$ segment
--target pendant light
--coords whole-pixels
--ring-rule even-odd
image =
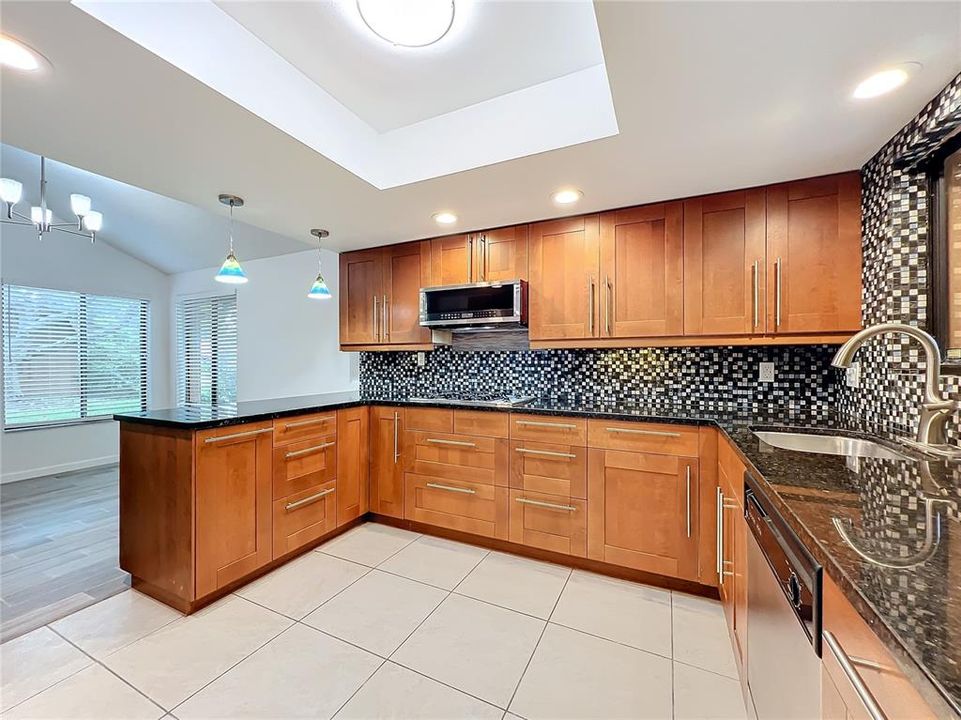
[[[223,264],[214,279],[219,282],[230,284],[242,284],[248,282],[247,276],[234,254],[233,239],[233,208],[244,206],[244,200],[238,196],[227,194],[219,194],[219,201],[230,207],[229,214],[228,233],[229,245],[228,254]]]
[[[318,239],[318,273],[307,295],[308,299],[325,300],[332,298],[331,293],[322,275],[321,260],[321,241],[329,236],[329,232],[324,229],[315,229],[310,229],[310,233]]]

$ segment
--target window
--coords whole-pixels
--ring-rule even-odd
[[[236,403],[237,341],[236,294],[180,299],[177,308],[177,383],[178,405],[221,405]]]
[[[4,429],[16,429],[108,417],[114,413],[143,411],[147,408],[148,382],[149,300],[114,297],[4,284],[2,298],[3,320]]]
[[[932,158],[930,170],[932,179],[931,190],[932,229],[931,236],[931,295],[929,303],[931,310],[931,326],[943,350],[948,371],[955,372],[961,369],[961,133],[948,140]]]

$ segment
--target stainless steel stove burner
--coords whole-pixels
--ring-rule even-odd
[[[436,404],[464,405],[490,407],[510,407],[523,404],[535,399],[531,396],[505,396],[488,393],[454,392],[445,392],[427,397],[412,397],[407,400],[413,403]]]

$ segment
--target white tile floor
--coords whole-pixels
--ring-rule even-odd
[[[4,718],[284,718],[528,718],[745,718],[722,611],[715,602],[372,524],[359,527],[187,618],[131,590],[0,646],[1,698]]]

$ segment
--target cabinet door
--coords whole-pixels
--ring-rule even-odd
[[[382,342],[389,344],[408,344],[429,343],[431,338],[430,330],[419,325],[419,289],[427,285],[430,274],[430,241],[423,241],[384,248],[384,266],[383,327]]]
[[[475,236],[475,243],[479,260],[476,266],[475,281],[494,282],[528,278],[528,225],[518,226],[486,231]]]
[[[359,407],[337,411],[337,437],[336,522],[337,527],[366,513],[369,506],[368,472],[369,460],[369,411],[367,407]]]
[[[682,203],[673,202],[614,211],[601,215],[600,272],[601,337],[643,337],[676,336],[683,334],[683,220]]]
[[[196,597],[200,598],[254,571],[271,560],[271,441],[272,425],[268,422],[198,432],[196,436],[196,512],[195,521],[196,543]]]
[[[370,512],[400,518],[404,517],[403,450],[402,443],[404,424],[404,412],[401,408],[383,407],[371,407],[370,412]]]
[[[694,458],[621,451],[590,449],[589,453],[588,482],[588,558],[678,578],[697,579],[697,534],[698,460]]]
[[[860,178],[856,172],[776,185],[767,189],[768,332],[782,333],[826,333],[860,330],[861,275]]]
[[[598,253],[599,215],[591,215],[538,223],[530,227],[530,263],[529,336],[533,340],[593,338],[598,335],[597,281],[599,257]]]
[[[737,506],[729,520],[732,526],[733,590],[734,629],[735,649],[739,656],[741,667],[746,668],[747,656],[747,624],[748,620],[747,603],[748,570],[747,555],[748,530],[742,507]]]
[[[465,235],[452,236],[434,239],[430,241],[430,252],[431,262],[430,285],[435,286],[457,285],[472,282],[474,261],[473,244],[473,236]]]
[[[753,189],[691,199],[684,202],[684,335],[736,335],[765,332],[765,189]]]
[[[383,265],[381,248],[340,254],[340,343],[344,345],[355,344],[372,344],[380,341],[380,304],[383,293]]]

